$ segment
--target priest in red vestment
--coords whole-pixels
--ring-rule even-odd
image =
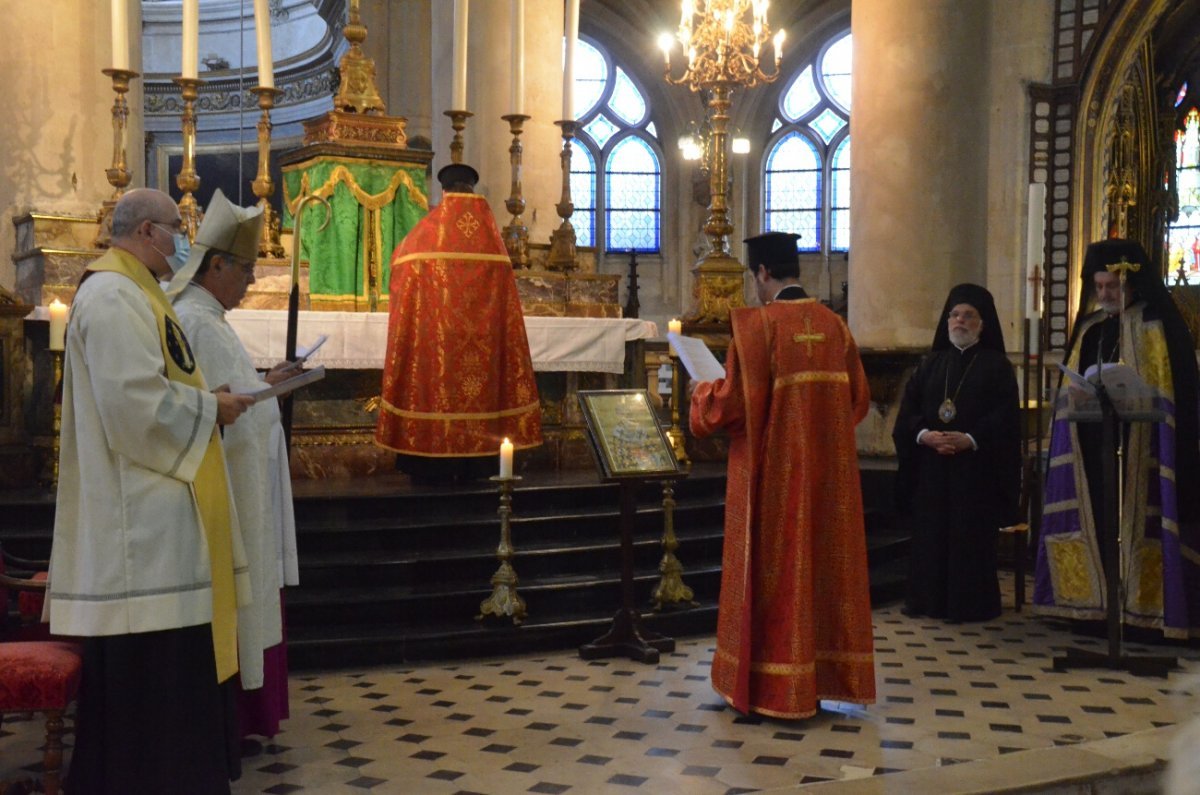
[[[399,465],[417,479],[447,481],[481,475],[490,468],[505,437],[518,449],[541,445],[540,405],[521,308],[508,254],[487,200],[471,192],[479,177],[472,167],[454,163],[438,171],[443,190],[443,201],[415,226],[395,250],[391,263],[389,331],[376,433],[376,444],[401,454]]]
[[[749,264],[763,306],[738,309],[731,314],[733,337],[727,356],[725,378],[696,385],[691,402],[690,427],[698,438],[724,429],[730,436],[723,561],[716,649],[712,671],[713,686],[736,710],[792,719],[813,716],[821,699],[867,704],[875,701],[872,627],[863,510],[854,430],[869,408],[869,389],[855,343],[843,319],[805,294],[798,281],[797,235],[774,232],[748,239]]]

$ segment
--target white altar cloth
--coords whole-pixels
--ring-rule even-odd
[[[635,319],[524,317],[534,371],[624,372],[626,341],[658,337],[657,325],[651,321]],[[330,338],[310,359],[310,363],[323,365],[329,369],[382,369],[387,343],[388,313],[300,311],[298,321],[297,346],[302,347],[312,344],[322,333]],[[256,367],[270,367],[284,358],[286,340],[286,312],[281,310],[237,310],[229,311],[227,318],[239,336]]]

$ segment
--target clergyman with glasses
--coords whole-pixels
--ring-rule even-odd
[[[158,282],[172,273],[169,261],[182,234],[179,209],[166,193],[143,188],[126,192],[113,210],[111,249],[87,267],[72,303],[65,348],[59,478],[47,602],[51,632],[83,639],[83,663],[76,738],[67,784],[72,793],[162,792],[225,793],[241,768],[227,728],[232,692],[226,684],[237,670],[236,624],[238,596],[248,596],[243,549],[232,510],[218,426],[231,425],[252,403],[252,398],[212,389],[200,372],[178,318]]]
[[[910,572],[904,613],[958,621],[986,621],[1001,613],[996,551],[999,528],[1016,523],[1020,484],[1019,401],[1016,379],[1006,352],[993,297],[983,286],[962,283],[950,291],[929,351],[907,383],[893,432],[899,465],[896,487],[897,504],[911,531]]]

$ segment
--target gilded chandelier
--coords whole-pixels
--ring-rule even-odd
[[[680,26],[675,36],[665,33],[658,40],[664,54],[666,82],[675,85],[687,85],[693,92],[706,91],[711,132],[707,142],[711,200],[705,230],[712,248],[697,264],[694,288],[696,306],[687,319],[692,324],[727,324],[730,310],[743,305],[742,265],[730,254],[728,237],[734,231],[729,218],[726,190],[728,164],[727,147],[731,95],[734,88],[748,88],[773,82],[779,77],[785,33],[781,29],[773,37],[767,19],[768,0],[682,0]],[[685,71],[678,77],[672,75],[671,56],[677,40],[687,58]],[[763,71],[764,47],[770,41],[774,64],[772,72]]]
[[[762,70],[761,48],[772,38],[767,18],[768,0],[683,0],[680,26],[676,35],[664,34],[659,40],[667,59],[666,80],[672,84],[687,84],[694,92],[721,83],[750,88],[762,83],[771,83],[778,77],[785,32],[781,30],[773,37],[774,71],[768,74]],[[677,79],[671,75],[670,60],[673,39],[677,39],[687,57],[687,69]]]

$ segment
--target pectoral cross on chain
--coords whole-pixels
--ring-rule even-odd
[[[805,343],[807,347],[807,354],[811,357],[813,354],[813,342],[823,342],[826,338],[826,334],[819,332],[814,333],[811,322],[811,318],[805,317],[805,334],[793,334],[793,341],[797,343]]]
[[[1122,256],[1119,262],[1106,265],[1106,270],[1111,273],[1118,273],[1119,277],[1124,280],[1128,272],[1136,272],[1140,271],[1141,263],[1130,263],[1125,256]]]

